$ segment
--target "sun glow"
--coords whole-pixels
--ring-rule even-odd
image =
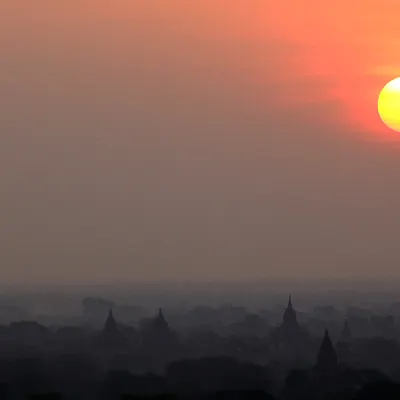
[[[381,118],[384,123],[390,128],[400,133],[400,77],[388,82],[380,93],[378,101],[378,111]]]

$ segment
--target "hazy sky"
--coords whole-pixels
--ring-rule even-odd
[[[152,279],[250,279],[276,277],[399,276],[400,254],[400,143],[397,134],[388,131],[379,120],[376,109],[377,96],[385,83],[400,74],[399,0],[338,0],[329,3],[318,0],[73,0],[2,0],[0,4],[0,222],[0,282],[94,281]]]

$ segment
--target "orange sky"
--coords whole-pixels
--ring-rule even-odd
[[[399,0],[339,0],[328,2],[313,0],[1,0],[0,5],[0,181],[4,214],[0,226],[0,253],[9,269],[0,269],[0,279],[96,279],[155,278],[223,278],[228,274],[237,279],[276,275],[313,275],[398,273],[400,226],[395,223],[400,201],[400,188],[397,184],[400,165],[397,143],[400,134],[388,131],[377,115],[377,95],[386,82],[400,73],[398,16],[400,12]]]
[[[327,3],[310,0],[303,1],[279,2],[272,7],[268,24],[271,34],[299,46],[298,57],[293,57],[294,69],[300,69],[296,73],[303,73],[312,76],[324,75],[330,83],[330,96],[337,98],[343,106],[346,114],[344,117],[348,122],[357,124],[365,130],[387,138],[394,138],[396,134],[391,133],[381,123],[376,111],[376,105],[379,92],[386,82],[400,75],[400,55],[398,48],[400,37],[397,17],[400,11],[400,2],[393,0],[375,1],[371,0],[361,1],[339,0]]]
[[[276,93],[276,104],[289,105],[293,103],[313,102],[321,100],[339,102],[342,112],[343,123],[388,138],[395,138],[381,123],[377,114],[376,103],[379,91],[387,81],[400,74],[400,54],[398,50],[399,37],[397,16],[400,10],[400,3],[395,0],[337,1],[326,4],[316,0],[274,2],[259,0],[246,1],[210,0],[190,2],[182,0],[157,1],[151,2],[122,0],[114,2],[102,0],[83,0],[78,3],[54,2],[43,0],[31,5],[18,1],[3,3],[3,26],[11,25],[32,31],[32,35],[46,35],[47,29],[53,29],[52,33],[64,46],[75,42],[81,35],[85,47],[85,39],[110,51],[110,56],[128,43],[137,51],[139,46],[145,46],[169,36],[215,41],[209,44],[208,64],[218,61],[212,51],[226,51],[226,64],[221,68],[227,68],[237,45],[240,66],[233,67],[242,69],[244,83],[254,82],[261,85],[280,81],[286,83],[281,91]],[[144,43],[138,43],[142,34]],[[176,39],[181,45],[185,40]],[[203,62],[207,61],[204,53]]]

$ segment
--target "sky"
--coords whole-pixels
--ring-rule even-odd
[[[398,15],[400,4],[397,0],[338,0],[328,3],[315,0],[191,0],[36,0],[2,0],[0,6],[0,250],[1,258],[0,279],[1,283],[94,282],[153,280],[248,280],[266,278],[399,277],[399,273],[400,134],[390,131],[379,119],[376,100],[383,85],[400,74]]]

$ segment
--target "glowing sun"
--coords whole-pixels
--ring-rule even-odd
[[[400,133],[400,77],[393,80],[386,84],[380,93],[378,101],[378,111],[381,118],[384,123],[390,128]]]

